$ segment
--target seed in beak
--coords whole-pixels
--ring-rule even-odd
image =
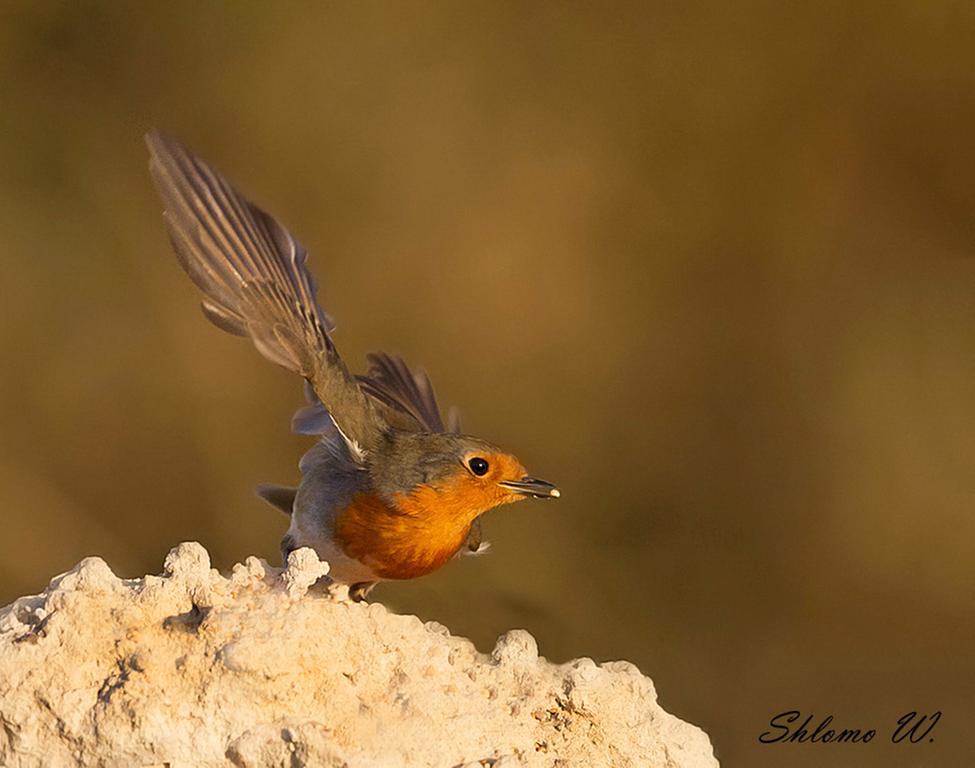
[[[536,498],[556,498],[560,497],[560,493],[554,484],[538,479],[529,477],[525,477],[518,481],[501,481],[499,485],[512,491]]]

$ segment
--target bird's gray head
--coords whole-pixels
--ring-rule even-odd
[[[376,460],[373,467],[374,481],[389,495],[413,493],[418,487],[430,487],[445,492],[469,494],[472,506],[482,506],[486,509],[525,498],[556,498],[561,494],[553,484],[530,476],[521,462],[516,457],[500,448],[474,436],[445,433],[421,433],[404,431],[391,434],[389,447]]]

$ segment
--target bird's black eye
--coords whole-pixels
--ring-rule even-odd
[[[489,463],[484,459],[479,457],[475,457],[468,460],[468,465],[471,471],[477,476],[483,476],[489,471]]]

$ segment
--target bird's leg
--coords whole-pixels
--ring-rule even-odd
[[[363,602],[371,590],[375,587],[378,582],[363,581],[350,585],[349,590],[349,597],[355,602]]]
[[[476,553],[480,550],[483,538],[481,524],[479,518],[475,518],[471,525],[466,544],[469,552]]]
[[[291,552],[296,549],[294,538],[288,533],[283,538],[281,542],[282,566],[287,569],[288,562],[288,558]]]

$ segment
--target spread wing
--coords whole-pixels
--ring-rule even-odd
[[[401,358],[383,353],[374,353],[367,356],[370,365],[369,373],[356,377],[363,391],[373,399],[384,420],[393,427],[410,431],[445,432],[459,433],[460,428],[457,410],[451,407],[445,422],[441,414],[430,379],[424,371],[412,372]],[[328,411],[310,387],[306,386],[305,394],[309,404],[295,412],[292,423],[293,430],[299,434],[320,435],[331,427]]]
[[[174,140],[154,132],[145,137],[151,154],[150,171],[165,206],[165,218],[177,258],[189,276],[204,293],[203,312],[218,327],[235,335],[249,337],[264,357],[307,378],[354,455],[361,458],[363,451],[374,445],[387,427],[373,401],[346,368],[329,336],[335,325],[316,301],[316,281],[306,267],[306,250],[276,220],[243,197],[223,177]]]
[[[394,411],[409,417],[425,432],[459,432],[459,419],[455,408],[451,408],[445,425],[429,376],[423,370],[411,371],[402,358],[384,353],[373,353],[366,356],[370,366],[367,374],[356,377],[364,391],[376,400]]]

